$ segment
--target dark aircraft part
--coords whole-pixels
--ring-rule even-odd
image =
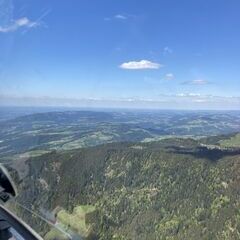
[[[8,170],[3,166],[0,163],[0,219],[0,240],[7,240],[11,239],[22,240],[42,240],[42,238],[36,233],[26,224],[4,207],[1,205],[4,204],[10,199],[17,196],[17,190],[15,185],[14,182],[9,174]]]
[[[19,219],[9,211],[3,207],[1,205],[0,207],[0,239],[3,240],[7,240],[11,239],[12,236],[14,238],[12,239],[23,240],[44,240],[36,233],[26,224]]]
[[[0,239],[10,239],[12,236],[11,232],[9,231],[10,227],[11,227],[9,223],[0,217]]]
[[[7,202],[10,198],[18,196],[17,195],[17,190],[13,180],[12,179],[7,170],[4,166],[0,164],[0,199],[3,203]]]

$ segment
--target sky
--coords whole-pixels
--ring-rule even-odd
[[[0,105],[43,106],[120,107],[129,108],[190,109],[240,109],[240,13],[240,0],[234,0],[123,0],[50,0],[46,1],[38,0],[0,0]]]

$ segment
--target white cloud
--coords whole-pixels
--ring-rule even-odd
[[[4,33],[13,32],[19,29],[20,28],[32,28],[38,26],[39,24],[40,23],[36,22],[30,20],[26,17],[24,17],[13,21],[7,26],[0,26],[0,32]]]
[[[187,102],[192,101],[190,102],[201,103],[218,103],[225,104],[225,103],[239,104],[240,102],[240,97],[219,96],[217,96],[209,94],[191,93],[180,93],[172,96],[173,98],[176,97],[176,100]]]
[[[208,100],[206,99],[194,99],[193,102],[200,103],[208,102]]]
[[[210,83],[206,80],[202,79],[195,79],[197,80],[187,81],[183,82],[182,84],[197,85],[205,85]]]
[[[128,17],[124,15],[120,14],[118,14],[114,16],[114,18],[122,20],[126,20]]]
[[[201,79],[197,79],[195,80],[194,81],[193,79],[192,84],[199,85],[203,85],[208,84],[208,81]]]
[[[167,46],[165,48],[164,46],[163,53],[165,55],[173,53],[173,50]]]
[[[120,68],[125,69],[137,70],[140,69],[158,69],[163,66],[164,65],[162,65],[158,63],[152,62],[148,60],[142,60],[138,61],[132,61],[124,63],[123,62],[120,66]]]
[[[40,26],[40,25],[44,25],[46,26],[44,22],[41,20],[44,18],[51,12],[51,9],[48,9],[39,16],[35,21],[32,21],[26,17],[18,18],[20,19],[12,20],[8,25],[2,26],[0,26],[0,34],[1,32],[4,33],[12,32],[16,31],[21,28],[22,29],[24,29],[23,33],[28,31],[29,29]]]
[[[167,73],[164,78],[166,80],[173,80],[175,77],[173,73]]]
[[[175,95],[178,97],[197,97],[202,96],[198,93],[180,93]]]
[[[136,20],[137,18],[137,16],[133,14],[123,14],[117,13],[119,14],[116,14],[112,16],[107,16],[103,18],[105,22],[106,21],[121,21],[123,22],[127,20]]]

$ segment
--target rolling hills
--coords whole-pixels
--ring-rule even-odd
[[[198,138],[208,136],[234,133],[240,131],[240,115],[238,111],[201,111],[197,112],[191,111],[113,111],[113,112],[81,111],[60,111],[41,113],[29,114],[4,121],[0,121],[0,161],[3,162],[6,157],[7,161],[19,159],[24,153],[23,157],[28,156],[39,155],[47,151],[76,149],[82,147],[86,147],[93,146],[105,143],[129,141],[134,142],[142,142],[156,141],[163,138],[188,137]]]

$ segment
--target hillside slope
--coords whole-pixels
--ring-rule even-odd
[[[19,201],[37,210],[41,208],[52,210],[59,206],[70,214],[76,206],[92,206],[95,210],[85,216],[84,220],[88,230],[86,235],[90,239],[220,239],[240,239],[240,152],[238,148],[230,149],[212,148],[204,147],[200,142],[190,139],[171,139],[149,143],[114,143],[83,149],[49,153],[29,160],[29,174],[24,181],[22,192]]]

